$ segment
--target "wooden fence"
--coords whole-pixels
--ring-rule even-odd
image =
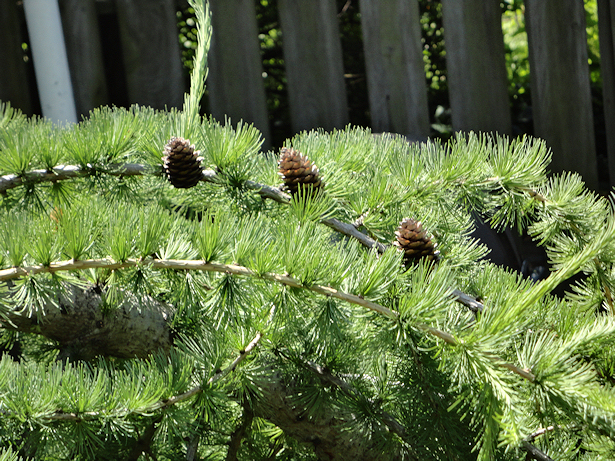
[[[181,65],[175,13],[178,0],[59,0],[77,108],[81,115],[122,95],[126,104],[137,103],[158,108],[181,106],[185,83]],[[554,155],[552,171],[573,170],[581,173],[590,187],[598,188],[598,182],[583,0],[525,0],[531,72],[534,133],[546,140]],[[417,0],[356,0],[360,6],[369,103],[373,130],[401,133],[412,138],[426,138],[430,129]],[[452,124],[455,130],[493,131],[512,134],[499,0],[442,0]],[[337,13],[335,0],[278,0],[292,127],[296,131],[320,127],[331,129],[346,126],[348,115]],[[268,140],[270,134],[254,0],[210,0],[214,34],[210,55],[209,110],[216,118],[244,119],[255,124]],[[29,91],[21,49],[24,33],[16,0],[0,1],[0,98],[30,113],[36,105],[36,95]],[[601,57],[610,182],[615,185],[615,0],[598,0]],[[113,82],[103,76],[110,66],[116,70]]]

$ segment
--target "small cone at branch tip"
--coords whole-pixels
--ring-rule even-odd
[[[312,194],[317,194],[324,186],[324,182],[321,180],[318,167],[311,162],[307,156],[292,148],[283,147],[280,152],[280,158],[278,163],[279,169],[279,174],[283,180],[285,189],[289,191],[291,195],[297,193],[300,187],[306,188]]]
[[[202,170],[201,163],[202,159],[199,155],[200,151],[195,151],[195,146],[190,144],[190,141],[180,137],[172,137],[165,146],[162,158],[164,173],[174,187],[179,188],[190,188],[198,184],[202,177]]]
[[[428,234],[423,228],[422,223],[410,218],[404,218],[395,233],[396,241],[392,244],[404,252],[404,261],[406,265],[417,262],[422,258],[426,258],[430,261],[439,260],[439,252],[436,248],[438,244],[432,241],[432,236]]]

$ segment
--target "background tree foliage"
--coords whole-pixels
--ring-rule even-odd
[[[0,459],[320,460],[373,459],[588,460],[613,458],[615,429],[614,361],[615,216],[612,200],[585,189],[581,178],[572,173],[547,177],[549,154],[542,141],[527,137],[514,140],[462,133],[447,141],[412,144],[392,135],[374,137],[367,129],[352,127],[330,133],[316,131],[299,134],[283,143],[307,155],[318,167],[326,186],[320,195],[304,190],[292,196],[281,189],[275,153],[260,153],[261,135],[250,125],[231,126],[199,115],[199,102],[203,94],[209,31],[206,3],[194,1],[198,38],[190,90],[182,111],[161,112],[142,107],[97,109],[78,125],[60,128],[43,119],[25,117],[3,104],[0,111],[0,321],[4,354],[0,360]],[[536,284],[485,260],[487,249],[469,236],[478,214],[496,228],[512,225],[548,249],[552,273]],[[203,159],[202,182],[191,189],[174,189],[162,175],[162,150],[172,135],[192,139]],[[440,260],[404,265],[402,253],[392,246],[397,226],[405,216],[419,220],[439,246]],[[576,273],[583,276],[560,298],[551,291]]]

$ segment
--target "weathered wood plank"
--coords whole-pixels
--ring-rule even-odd
[[[501,21],[500,1],[496,0],[443,0],[443,18],[448,80],[453,126],[455,130],[468,130],[494,132],[509,134],[513,131],[507,90],[507,75],[505,65],[505,54]]]
[[[86,115],[95,107],[108,104],[108,100],[99,30],[95,4],[95,0],[60,0],[59,4],[62,20],[76,107],[78,114]]]
[[[607,150],[610,186],[615,186],[615,0],[598,0],[599,41],[600,43],[601,67],[601,72],[603,87],[603,100],[607,142]]]
[[[598,188],[597,167],[591,99],[584,9],[583,2],[576,0],[526,0],[526,25],[528,36],[534,127],[535,134],[545,139],[553,154],[552,171],[557,172],[568,170],[576,171],[581,174],[589,187]]]
[[[253,0],[210,0],[213,33],[209,57],[209,74],[207,82],[209,93],[210,112],[217,119],[223,121],[226,115],[235,123],[242,119],[255,125],[262,133],[266,141],[264,147],[269,148],[270,131],[262,73],[263,69],[259,46],[255,6]]]
[[[298,131],[321,127],[328,130],[345,126],[348,121],[348,115],[341,45],[335,7],[335,0],[279,0],[279,12],[283,37],[283,50],[288,83],[289,100],[293,130]]]
[[[176,21],[176,14],[173,0],[117,0],[116,4],[122,42],[122,47],[129,98],[131,103],[137,103],[160,109],[182,106],[185,83],[181,60]]]
[[[411,138],[423,138],[428,136],[430,130],[425,75],[421,41],[418,1],[396,0],[360,0],[361,19],[372,127],[375,132],[393,132],[403,134]]]
[[[27,81],[26,64],[24,63],[21,45],[23,41],[20,16],[18,12],[17,1],[1,1],[0,7],[0,60],[2,67],[0,74],[0,101],[10,102],[12,106],[22,110],[26,114],[32,114],[31,97]]]

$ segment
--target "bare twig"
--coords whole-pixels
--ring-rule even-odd
[[[469,295],[457,289],[453,289],[452,296],[456,297],[456,300],[460,303],[464,305],[474,313],[482,312],[484,309],[484,305],[480,302]]]
[[[551,458],[535,446],[532,444],[536,438],[554,430],[555,430],[555,426],[549,426],[545,428],[540,428],[530,435],[523,441],[521,445],[521,449],[527,452],[528,459],[534,459],[540,461],[553,461]]]
[[[289,204],[292,197],[278,188],[269,186],[262,184],[250,180],[244,181],[244,186],[249,189],[255,191],[264,198],[271,199],[277,202],[285,204]]]
[[[353,0],[347,0],[345,4],[338,15],[336,16],[340,17],[344,14],[345,14],[348,9],[350,8],[352,1]]]
[[[321,223],[331,228],[341,234],[355,239],[364,246],[370,249],[375,247],[379,253],[385,253],[387,246],[375,240],[359,231],[353,224],[343,222],[334,218],[322,219]]]
[[[531,442],[533,442],[536,438],[546,434],[546,433],[554,431],[557,428],[554,426],[549,426],[545,428],[541,428],[537,430],[526,438],[526,441]]]
[[[521,448],[528,453],[531,458],[540,461],[554,461],[548,455],[538,448],[525,440],[522,444]]]

